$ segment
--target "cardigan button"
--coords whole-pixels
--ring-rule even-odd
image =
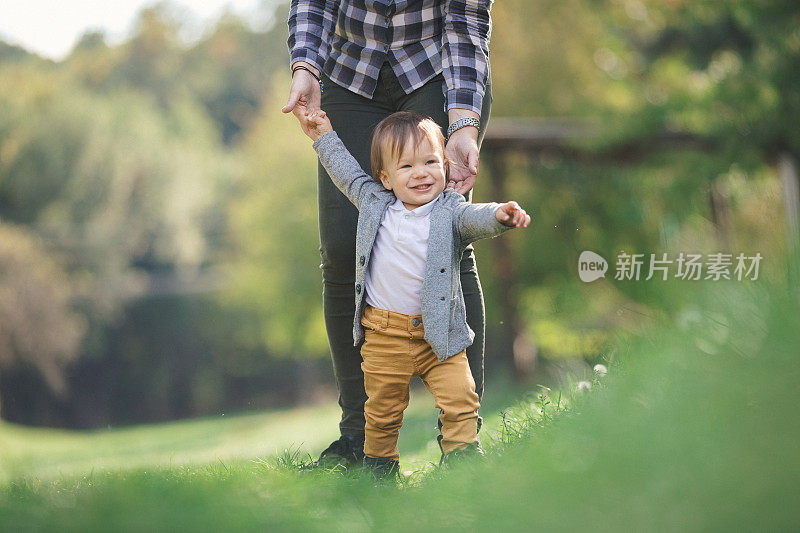
[[[445,273],[445,268],[441,268],[440,271],[441,273]]]
[[[444,301],[446,299],[443,295],[441,298],[440,296],[440,300]]]
[[[356,291],[359,295],[361,292],[362,288],[360,284],[357,284],[356,287]]]
[[[360,256],[359,261],[359,262],[362,267],[365,263],[365,256]]]

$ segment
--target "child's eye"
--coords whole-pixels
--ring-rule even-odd
[[[428,160],[426,164],[435,164],[438,162],[435,160]]]
[[[404,164],[406,165],[402,165],[400,168],[404,169],[407,168],[411,168],[411,165],[409,164]]]

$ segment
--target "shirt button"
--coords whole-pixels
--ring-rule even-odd
[[[414,318],[412,321],[412,325],[413,327],[417,327],[420,325],[420,321],[418,318]]]

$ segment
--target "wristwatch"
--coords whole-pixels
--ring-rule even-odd
[[[475,128],[480,129],[480,120],[470,117],[466,117],[457,120],[448,127],[447,134],[448,139],[453,133],[459,129],[470,126],[474,126]]]

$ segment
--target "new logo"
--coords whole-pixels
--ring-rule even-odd
[[[591,282],[603,277],[608,269],[608,263],[603,257],[591,251],[584,251],[579,255],[578,266],[578,271],[581,281],[586,282]]]

